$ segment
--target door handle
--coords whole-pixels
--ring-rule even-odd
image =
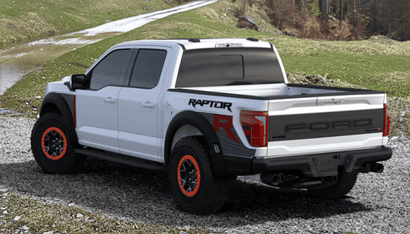
[[[113,99],[110,97],[106,98],[104,98],[104,102],[109,103],[115,103],[115,99]]]
[[[149,108],[154,108],[155,106],[155,104],[150,102],[151,101],[147,101],[143,103],[142,102],[142,106]]]

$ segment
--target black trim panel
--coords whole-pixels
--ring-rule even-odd
[[[357,170],[365,164],[388,160],[392,155],[392,149],[389,147],[381,147],[381,148],[362,150],[330,153],[314,155],[298,156],[293,156],[281,158],[270,158],[266,159],[262,158],[254,158],[252,168],[254,174],[261,173],[276,173],[290,171],[298,171],[307,177],[320,177],[337,176],[339,166],[344,166],[347,172],[352,172],[353,170]]]
[[[294,115],[269,116],[269,141],[279,141],[328,137],[362,134],[373,133],[378,132],[382,133],[384,116],[384,109],[375,109],[373,110],[353,111],[318,113]]]
[[[254,158],[249,158],[230,156],[224,155],[225,166],[226,168],[226,173],[229,175],[249,175],[253,174],[252,169],[252,159]]]
[[[214,149],[213,145],[216,144],[219,146],[220,144],[219,140],[212,126],[206,118],[200,114],[195,112],[189,111],[185,111],[180,113],[179,113],[174,117],[170,123],[166,134],[164,152],[166,165],[170,164],[169,163],[169,158],[171,154],[172,142],[173,138],[175,134],[179,128],[186,124],[191,125],[198,129],[203,135],[207,142],[210,150],[213,166],[214,172],[218,175],[223,175],[225,172],[223,157],[221,153],[217,153],[212,149]]]
[[[85,149],[83,148],[79,148],[74,150],[76,151],[74,152],[81,154],[97,158],[114,162],[132,166],[149,169],[158,170],[163,170],[165,169],[165,165],[156,162],[144,160],[139,158],[125,155],[103,151],[97,149],[89,148]]]
[[[63,118],[68,135],[69,141],[74,148],[79,147],[78,139],[77,135],[75,131],[74,122],[74,115],[73,111],[74,102],[66,102],[75,95],[51,93],[48,93],[44,98],[40,112],[40,116],[50,111],[53,111],[53,109],[49,109],[52,105],[59,110]]]
[[[238,94],[227,93],[207,91],[187,89],[169,89],[166,91],[173,92],[187,93],[205,95],[219,96],[237,98],[257,100],[272,100],[287,99],[298,98],[311,97],[334,96],[345,96],[349,95],[372,94],[382,94],[386,92],[382,91],[364,90],[357,89],[343,88],[337,87],[315,86],[307,86],[299,85],[306,88],[325,89],[333,89],[347,92],[327,93],[299,95],[295,95],[291,96],[285,95],[258,96]],[[286,84],[289,86],[293,86],[297,87],[297,85]],[[243,85],[249,85],[248,83]]]

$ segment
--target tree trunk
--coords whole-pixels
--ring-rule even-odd
[[[329,17],[328,16],[328,0],[319,0],[319,8],[321,13],[322,19],[326,22],[328,22]]]

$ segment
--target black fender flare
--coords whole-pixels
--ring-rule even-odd
[[[44,114],[53,111],[56,109],[61,113],[67,132],[70,144],[76,148],[80,147],[78,141],[78,137],[75,130],[74,119],[74,107],[75,103],[74,99],[75,95],[63,94],[68,97],[64,98],[61,94],[55,93],[48,93],[45,97],[42,104],[40,112],[40,118]],[[73,110],[71,110],[69,105],[66,99],[71,97],[73,98],[72,102],[72,106]]]
[[[184,125],[191,125],[196,128],[201,132],[205,139],[208,145],[215,175],[221,176],[226,174],[225,169],[225,165],[224,158],[220,144],[219,140],[213,128],[209,122],[205,117],[198,113],[191,111],[185,111],[180,113],[179,113],[174,117],[170,123],[166,134],[164,151],[165,161],[166,165],[169,165],[169,160],[171,153],[172,144],[173,138],[178,129]],[[219,146],[220,152],[216,153],[214,148],[214,144],[216,144]]]

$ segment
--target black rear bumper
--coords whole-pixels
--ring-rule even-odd
[[[392,149],[389,147],[382,147],[380,148],[363,150],[339,152],[313,155],[284,157],[282,158],[261,158],[247,159],[232,157],[225,157],[227,164],[226,171],[229,174],[248,174],[269,173],[292,172],[299,172],[305,176],[303,177],[320,177],[337,176],[339,166],[344,166],[347,172],[351,172],[354,170],[358,170],[367,164],[387,160],[391,158],[392,154]]]

